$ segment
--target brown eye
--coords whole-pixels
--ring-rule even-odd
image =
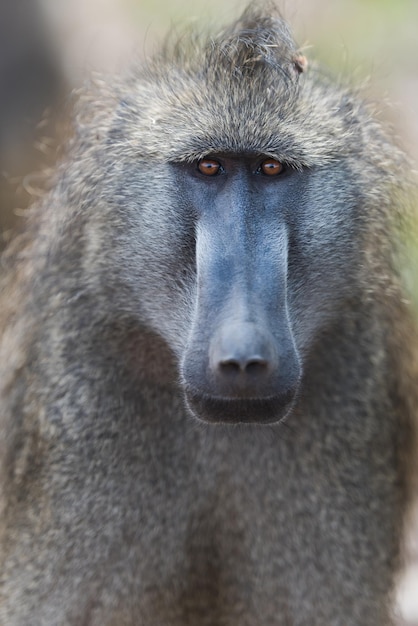
[[[220,173],[221,169],[221,165],[218,161],[211,159],[202,159],[198,164],[198,169],[201,174],[208,176],[214,176],[219,173]]]
[[[260,171],[264,174],[268,176],[275,176],[283,172],[284,168],[283,164],[272,158],[270,158],[263,161],[260,166]]]

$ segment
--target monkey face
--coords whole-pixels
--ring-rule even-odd
[[[288,416],[303,385],[304,368],[323,331],[346,310],[346,300],[352,298],[362,257],[359,251],[361,238],[352,236],[353,230],[362,228],[362,218],[357,209],[358,186],[343,160],[311,166],[295,165],[298,153],[282,150],[283,157],[251,149],[243,151],[212,152],[202,159],[169,163],[127,162],[123,163],[121,181],[111,219],[117,219],[113,232],[115,267],[125,269],[115,278],[114,291],[128,285],[128,294],[117,301],[164,339],[176,357],[178,378],[188,409],[200,420],[219,423],[273,423]]]
[[[369,144],[356,123],[357,106],[344,91],[329,90],[326,83],[310,81],[309,72],[295,72],[291,62],[296,51],[285,33],[277,33],[279,46],[259,45],[256,32],[252,47],[239,38],[226,48],[210,44],[201,65],[178,69],[171,59],[162,68],[165,81],[149,82],[147,75],[134,77],[132,93],[119,99],[113,118],[101,122],[106,149],[98,149],[103,176],[102,186],[96,185],[109,212],[115,271],[103,277],[106,282],[113,281],[111,292],[121,294],[116,304],[161,336],[177,358],[177,375],[188,407],[197,418],[210,422],[240,423],[276,422],[287,416],[303,386],[304,371],[322,334],[343,315],[349,315],[360,284],[365,284],[370,253],[362,247],[363,235],[374,221],[368,205],[379,211],[387,200],[378,205],[365,183],[379,177],[383,166],[369,149]]]
[[[339,188],[333,185],[341,166],[324,180],[324,171],[297,169],[268,155],[214,153],[208,158],[189,163],[168,164],[149,174],[152,184],[160,189],[154,196],[147,187],[139,196],[145,201],[138,209],[138,193],[131,200],[134,211],[129,220],[131,234],[123,236],[124,253],[129,260],[129,266],[139,268],[134,277],[127,263],[126,275],[121,281],[130,280],[142,319],[167,342],[177,358],[179,380],[188,408],[200,420],[219,423],[272,423],[285,418],[291,410],[301,386],[304,365],[321,331],[336,315],[350,289],[350,268],[339,262],[339,248],[344,245],[344,229],[337,230],[344,210],[347,218],[353,209],[343,180]],[[124,207],[129,206],[125,190]],[[328,200],[332,192],[334,200],[331,206]]]

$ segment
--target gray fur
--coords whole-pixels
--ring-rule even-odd
[[[68,155],[59,169],[54,189],[34,212],[25,240],[8,253],[13,266],[2,289],[0,363],[0,504],[0,624],[7,626],[366,626],[391,624],[392,589],[400,563],[400,542],[408,498],[413,440],[412,416],[416,406],[412,329],[393,265],[394,226],[402,215],[403,158],[360,100],[348,90],[335,86],[314,67],[307,68],[274,6],[262,2],[214,39],[168,44],[162,55],[118,81],[103,83],[82,98]],[[185,355],[199,326],[196,301],[198,276],[194,260],[196,226],[179,191],[178,175],[205,155],[212,154],[259,154],[277,158],[292,167],[300,190],[286,211],[286,232],[290,232],[286,288],[292,332],[303,371],[297,398],[288,417],[273,425],[204,424],[185,408],[182,385]]]

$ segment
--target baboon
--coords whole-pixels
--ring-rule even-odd
[[[81,98],[70,143],[52,190],[30,217],[26,234],[6,253],[3,264],[10,267],[2,289],[1,398],[1,573],[0,624],[7,626],[387,626],[393,623],[393,591],[401,560],[401,538],[409,496],[414,437],[414,333],[396,269],[398,224],[404,220],[404,158],[359,97],[304,60],[274,4],[252,3],[240,19],[214,36],[183,36],[166,44],[160,53],[119,79],[95,81]]]

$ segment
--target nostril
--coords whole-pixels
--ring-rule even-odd
[[[230,375],[237,374],[241,372],[253,376],[263,374],[268,368],[268,363],[265,359],[257,358],[239,360],[239,359],[230,358],[220,361],[219,366],[222,373],[226,375]]]
[[[263,374],[268,368],[268,362],[260,357],[259,359],[255,359],[249,360],[245,367],[245,371],[250,375],[256,375]]]
[[[224,360],[219,363],[219,367],[222,373],[227,375],[230,374],[238,374],[241,370],[241,366],[239,362],[239,361],[232,359],[227,359],[229,360]]]

